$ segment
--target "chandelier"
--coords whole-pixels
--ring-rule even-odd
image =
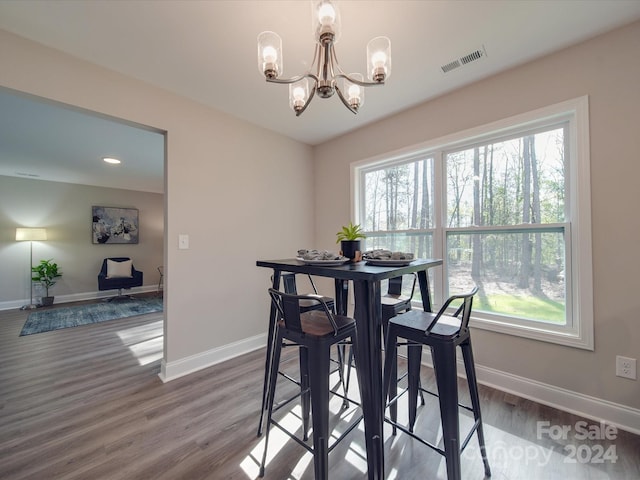
[[[336,91],[343,104],[355,115],[364,102],[364,87],[384,84],[391,72],[391,61],[390,40],[386,37],[376,37],[367,44],[367,71],[368,81],[364,81],[362,73],[347,74],[339,66],[334,47],[340,37],[340,18],[338,8],[329,0],[312,1],[312,21],[314,36],[317,42],[312,63],[308,71],[300,75],[285,79],[279,77],[283,70],[282,41],[278,34],[270,31],[262,32],[258,37],[258,61],[260,70],[265,76],[267,82],[289,84],[289,102],[297,117],[304,112],[316,93],[322,98],[330,98]]]

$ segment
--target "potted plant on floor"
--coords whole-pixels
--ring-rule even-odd
[[[363,232],[360,225],[354,225],[351,221],[348,226],[343,226],[341,230],[337,234],[337,239],[336,243],[341,243],[341,252],[345,257],[349,258],[353,261],[360,261],[361,255],[361,239],[367,238]]]
[[[32,281],[40,283],[45,286],[46,292],[46,296],[42,298],[42,306],[48,306],[53,304],[54,298],[53,296],[49,296],[49,288],[53,286],[57,281],[57,279],[63,275],[58,269],[58,265],[50,259],[48,260],[41,260],[39,265],[32,267]]]

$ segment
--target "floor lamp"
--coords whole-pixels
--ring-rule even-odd
[[[47,240],[46,228],[16,228],[16,241],[30,241],[30,261],[29,268],[30,290],[30,303],[21,307],[21,310],[33,309],[38,307],[33,302],[33,283],[32,278],[33,256],[33,241],[42,241]]]

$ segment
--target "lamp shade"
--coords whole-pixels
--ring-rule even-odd
[[[46,229],[42,228],[16,228],[16,241],[43,241],[47,239]]]

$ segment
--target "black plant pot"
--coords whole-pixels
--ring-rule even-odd
[[[359,258],[361,250],[361,240],[341,240],[341,247],[342,255],[354,261],[354,260],[359,261]]]
[[[46,296],[41,298],[41,302],[42,306],[49,306],[53,304],[54,302],[54,297],[52,296]]]

